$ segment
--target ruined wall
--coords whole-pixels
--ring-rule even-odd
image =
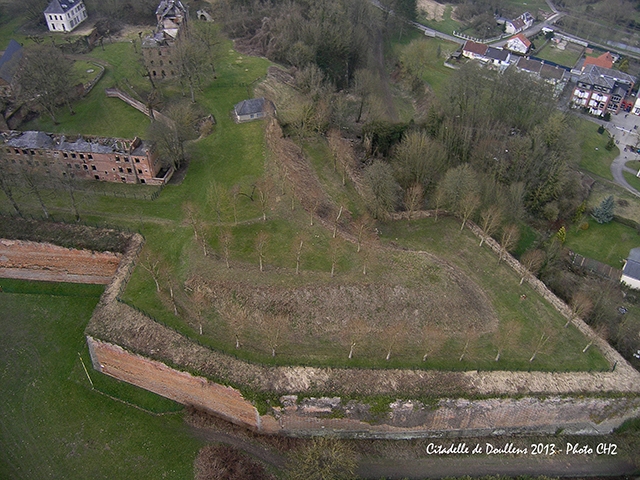
[[[434,406],[411,400],[398,400],[389,405],[388,412],[372,414],[367,403],[351,400],[344,402],[340,397],[322,398],[306,398],[295,395],[285,395],[280,398],[282,407],[274,407],[269,414],[260,416],[254,406],[242,396],[238,390],[169,367],[163,363],[130,353],[118,346],[87,337],[94,367],[101,372],[180,402],[206,410],[234,423],[262,433],[301,436],[331,435],[352,438],[378,438],[395,439],[446,436],[474,436],[516,434],[553,434],[560,430],[567,434],[608,434],[626,419],[640,415],[640,397],[601,398],[565,398],[557,396],[540,399],[535,397],[474,400],[458,399],[441,399]]]
[[[68,249],[50,244],[25,241],[0,239],[0,277],[29,280],[59,282],[98,284],[109,284],[120,262],[121,254],[106,252],[93,252],[85,250]]]
[[[119,346],[99,341],[88,336],[87,341],[94,368],[101,372],[171,399],[183,404],[194,405],[220,416],[234,423],[256,430],[260,429],[259,416],[255,407],[249,402],[244,399],[238,390],[212,382],[203,377],[199,377],[173,369],[160,362],[155,361],[127,352]]]

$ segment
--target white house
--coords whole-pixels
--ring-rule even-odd
[[[272,103],[263,97],[257,98],[242,101],[234,106],[234,116],[237,123],[259,119],[265,117],[269,111],[274,111],[275,109]]]
[[[53,32],[69,32],[73,30],[82,22],[87,18],[87,14],[85,6],[82,0],[51,0],[44,12],[45,17],[49,30]]]
[[[527,29],[531,27],[535,20],[533,16],[528,12],[526,12],[516,18],[505,22],[505,32],[508,34],[515,34]]]
[[[621,282],[634,289],[640,290],[640,247],[630,249],[629,257],[626,260],[622,271]]]
[[[507,49],[513,52],[522,54],[526,54],[531,46],[531,42],[521,33],[513,37],[508,40],[506,46]]]

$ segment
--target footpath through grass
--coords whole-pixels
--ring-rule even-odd
[[[0,279],[4,292],[0,292],[0,387],[0,478],[131,479],[192,478],[194,457],[201,444],[189,436],[178,412],[181,407],[175,403],[97,373],[91,367],[83,333],[86,324],[97,302],[101,287],[7,281]],[[92,390],[80,360],[80,353],[97,389]],[[98,391],[128,401],[131,405],[110,398]],[[145,412],[141,408],[150,411],[173,414],[159,416]]]

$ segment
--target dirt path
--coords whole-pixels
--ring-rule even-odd
[[[368,479],[377,479],[381,478],[396,479],[402,478],[413,479],[459,477],[466,475],[478,476],[495,475],[515,476],[522,475],[561,477],[605,476],[615,476],[630,475],[637,471],[634,465],[626,459],[614,457],[587,457],[577,455],[569,457],[504,457],[440,457],[425,459],[382,460],[378,459],[362,459],[356,473],[361,477]]]
[[[266,447],[247,440],[235,435],[218,431],[210,428],[202,428],[193,426],[189,426],[189,430],[194,437],[211,443],[221,443],[232,446],[271,466],[281,469],[286,465],[286,458],[273,450]]]

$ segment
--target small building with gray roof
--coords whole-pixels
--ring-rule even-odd
[[[640,290],[640,247],[630,249],[629,257],[626,260],[622,271],[621,282],[633,289]]]

